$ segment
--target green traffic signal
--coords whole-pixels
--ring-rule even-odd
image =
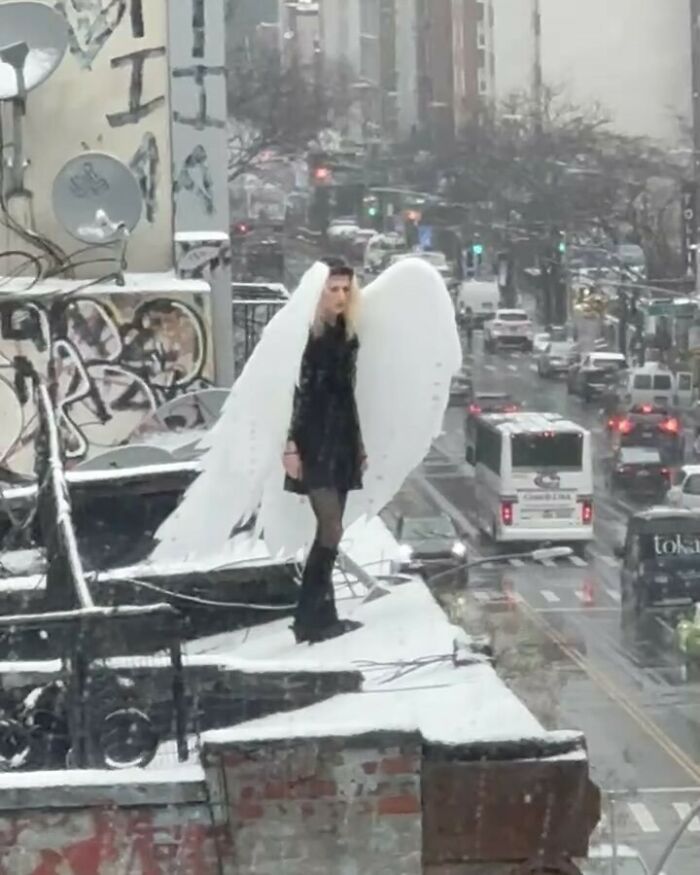
[[[378,208],[373,206],[368,209],[368,215],[371,217],[375,217],[378,213]]]
[[[480,256],[484,253],[484,248],[482,244],[478,243],[477,244],[473,244],[472,249],[474,255]]]

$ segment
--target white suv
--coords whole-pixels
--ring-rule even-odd
[[[526,351],[533,351],[534,327],[528,315],[524,310],[516,309],[499,309],[496,313],[495,318],[484,325],[484,347],[486,352],[493,352],[500,348],[510,348],[517,347]]]

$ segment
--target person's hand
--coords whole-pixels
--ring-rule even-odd
[[[302,474],[301,460],[297,448],[292,446],[286,449],[283,455],[283,466],[286,474],[293,480],[301,480]]]

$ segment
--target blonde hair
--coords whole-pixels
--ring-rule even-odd
[[[356,336],[358,332],[362,294],[356,277],[354,274],[350,282],[350,291],[344,316],[346,329],[346,337],[350,339]],[[321,302],[320,299],[313,322],[311,330],[314,336],[318,337],[322,333],[323,327],[323,321],[321,315]],[[329,274],[329,278],[334,274]]]

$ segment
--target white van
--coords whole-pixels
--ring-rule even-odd
[[[649,405],[669,409],[688,408],[692,405],[693,391],[693,381],[691,372],[674,372],[660,362],[649,362],[642,366],[628,370],[625,383],[621,388],[623,406],[638,406]]]
[[[511,414],[490,414],[476,417],[467,425],[467,463],[474,467],[474,491],[479,528],[497,542],[587,542],[593,539],[593,484],[591,438],[590,432],[573,422],[551,413],[515,413]]]
[[[485,322],[494,318],[500,303],[500,291],[497,282],[491,281],[468,280],[461,282],[458,293],[458,303],[462,303],[466,307],[470,307],[474,316],[475,325],[481,325]]]

